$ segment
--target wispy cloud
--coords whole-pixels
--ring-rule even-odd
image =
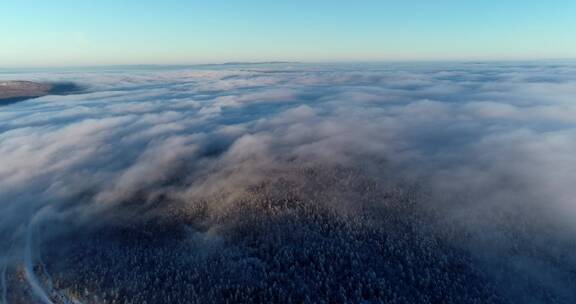
[[[17,261],[18,249],[26,239],[26,229],[44,213],[77,223],[92,223],[129,214],[124,220],[138,221],[140,215],[167,212],[163,206],[183,206],[206,199],[213,218],[226,217],[235,200],[244,200],[253,186],[282,177],[296,168],[317,166],[357,168],[362,175],[400,185],[417,185],[428,198],[418,203],[420,208],[442,213],[441,222],[465,235],[472,235],[471,241],[446,242],[473,252],[473,246],[484,246],[481,259],[504,264],[526,274],[525,267],[515,264],[520,257],[540,266],[549,279],[530,274],[527,285],[547,286],[551,280],[566,277],[576,264],[565,237],[576,228],[571,222],[575,215],[576,179],[576,107],[572,104],[576,91],[576,66],[568,64],[539,64],[524,65],[496,64],[474,65],[302,66],[300,70],[262,67],[238,69],[232,66],[201,70],[189,68],[121,71],[51,72],[20,74],[0,74],[0,78],[26,78],[39,81],[73,81],[86,88],[85,93],[66,96],[48,96],[5,107],[0,113],[0,201],[2,248],[15,244],[10,252],[2,252],[4,261]],[[341,188],[322,193],[324,207],[349,216],[365,207],[361,194],[347,189],[342,180],[333,183]],[[528,251],[494,260],[488,257],[503,251],[509,254],[523,242],[514,239],[533,236],[526,247],[541,251],[532,256]],[[242,225],[214,220],[211,229],[237,229]],[[558,282],[553,283],[562,290],[560,299],[573,299],[575,295]],[[384,197],[376,195],[371,204],[386,206]],[[553,254],[555,263],[545,259]],[[545,242],[555,243],[546,249]]]

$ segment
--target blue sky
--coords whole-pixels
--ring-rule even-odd
[[[300,61],[375,61],[398,60],[473,60],[563,58],[576,58],[576,0],[486,0],[482,1],[462,0],[406,0],[402,1],[374,0],[355,1],[317,0],[264,1],[260,0],[231,1],[217,0],[207,1],[166,0],[160,1],[114,0],[3,0],[0,4],[0,66],[43,66],[121,64],[178,64],[235,61],[295,60]]]

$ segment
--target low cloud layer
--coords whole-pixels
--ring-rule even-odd
[[[72,228],[137,225],[148,219],[169,218],[170,211],[194,217],[200,205],[211,215],[209,220],[184,220],[192,231],[192,242],[210,255],[211,250],[234,250],[230,238],[243,227],[238,203],[249,199],[258,184],[269,197],[280,197],[297,188],[302,203],[317,204],[344,219],[359,218],[367,232],[382,219],[365,220],[362,214],[366,207],[387,210],[386,196],[398,198],[396,204],[417,200],[417,208],[434,228],[429,233],[488,269],[493,265],[503,271],[484,271],[489,281],[518,288],[495,292],[510,300],[569,303],[576,298],[574,291],[576,259],[573,252],[576,187],[576,65],[569,63],[519,63],[463,64],[311,65],[299,64],[87,70],[0,73],[0,79],[20,78],[34,81],[73,82],[86,90],[82,94],[42,97],[0,109],[0,233],[3,297],[15,301],[31,296],[56,303],[57,292],[35,268],[41,254],[31,252],[45,240],[62,239]],[[28,290],[13,292],[19,264],[26,268]],[[318,197],[313,203],[314,190],[305,185],[316,185]],[[273,215],[263,212],[270,224],[274,223]],[[351,179],[368,181],[362,187]],[[330,188],[328,175],[337,177]],[[528,293],[533,287],[544,292]],[[527,282],[510,282],[521,277]],[[386,190],[374,190],[373,183]],[[230,262],[229,267],[244,267]]]

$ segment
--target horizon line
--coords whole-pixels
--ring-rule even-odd
[[[253,61],[231,61],[196,63],[118,63],[86,64],[56,65],[0,65],[0,70],[15,69],[29,69],[88,68],[130,67],[191,67],[216,66],[262,65],[285,64],[297,64],[301,65],[312,64],[322,65],[337,64],[381,64],[404,63],[496,63],[521,62],[576,61],[576,57],[553,57],[549,58],[510,58],[478,59],[471,58],[469,59],[394,59],[372,60],[328,60],[324,61],[306,60],[275,60]]]

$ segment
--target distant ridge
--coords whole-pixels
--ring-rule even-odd
[[[28,81],[23,81],[19,80],[17,81],[0,81],[0,106],[10,104],[29,99],[55,94],[67,94],[79,91],[80,87],[74,83],[69,82],[57,83],[43,83]]]
[[[217,65],[258,65],[277,64],[297,64],[301,62],[282,61],[266,61],[264,62],[227,62]]]
[[[4,105],[32,98],[35,98],[47,95],[49,95],[53,87],[52,85],[27,81],[2,81],[0,84],[0,105]]]

